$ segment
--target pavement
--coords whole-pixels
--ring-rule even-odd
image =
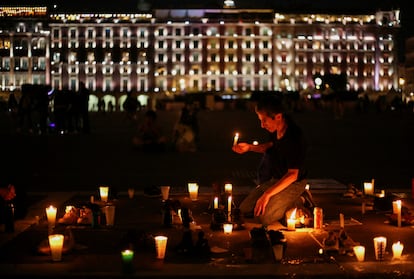
[[[113,192],[128,210],[127,188],[135,187],[138,199],[146,186],[170,185],[174,189],[172,194],[185,200],[187,181],[199,181],[202,196],[211,198],[210,190],[213,183],[231,182],[239,195],[245,194],[254,184],[255,168],[260,158],[255,154],[237,155],[230,152],[234,131],[240,132],[243,140],[263,140],[265,135],[258,125],[256,117],[251,111],[202,111],[199,116],[201,129],[199,151],[192,153],[181,153],[171,150],[161,153],[145,153],[135,150],[131,145],[131,139],[137,123],[130,122],[122,113],[91,115],[92,134],[50,135],[16,134],[11,119],[6,115],[0,118],[3,159],[0,164],[2,181],[14,182],[29,207],[25,216],[16,220],[16,232],[11,234],[0,233],[1,261],[1,278],[16,277],[116,278],[125,276],[120,266],[119,251],[101,254],[96,252],[70,255],[61,262],[50,262],[50,258],[33,254],[26,249],[21,258],[16,253],[26,246],[33,248],[45,233],[45,209],[51,202],[61,207],[69,201],[84,200],[91,195],[97,195],[98,185],[110,185]],[[367,246],[366,262],[358,263],[353,256],[325,257],[318,254],[323,234],[315,238],[310,227],[287,233],[290,250],[284,263],[247,263],[230,255],[214,257],[214,261],[200,264],[186,260],[178,263],[169,259],[162,262],[153,259],[153,252],[146,253],[143,266],[138,263],[136,272],[127,276],[140,277],[203,277],[252,277],[271,278],[275,276],[290,278],[316,278],[337,276],[344,278],[362,277],[369,278],[410,278],[413,272],[412,255],[414,248],[411,244],[412,226],[397,228],[387,222],[389,213],[368,210],[366,214],[361,213],[362,199],[345,199],[342,195],[348,184],[352,183],[361,189],[363,181],[375,178],[377,187],[403,198],[403,205],[411,205],[411,182],[414,166],[411,149],[414,138],[414,113],[389,112],[379,113],[372,111],[367,113],[347,112],[342,119],[335,119],[330,111],[308,111],[295,113],[295,117],[309,136],[310,147],[308,159],[310,181],[312,192],[323,208],[328,221],[325,232],[329,231],[341,211],[350,223],[346,228],[352,239]],[[373,257],[372,237],[379,234],[389,237],[389,243],[400,240],[405,244],[403,260],[398,261],[392,260],[389,245],[386,260],[378,262]],[[171,135],[179,113],[174,111],[158,111],[165,134]],[[132,223],[113,231],[124,232],[143,216],[141,207],[137,207],[137,212],[130,215],[139,214]],[[96,238],[97,246],[111,242],[113,234]],[[206,226],[209,216],[202,210],[195,220]],[[158,232],[159,219],[149,215],[144,220],[151,219],[151,228]],[[239,249],[248,243],[248,229],[239,232],[244,243]],[[91,242],[91,236],[82,235],[78,240],[86,239]],[[159,202],[147,208],[156,208],[159,215]],[[214,233],[208,239],[215,243]],[[310,246],[300,247],[301,242]]]

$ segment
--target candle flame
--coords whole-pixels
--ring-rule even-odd
[[[292,212],[289,219],[293,219],[291,220],[296,219],[296,214],[297,208],[295,208]]]

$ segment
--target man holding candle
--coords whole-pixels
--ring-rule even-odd
[[[253,190],[249,194],[240,204],[240,209],[247,217],[252,215],[258,217],[263,225],[267,226],[281,221],[285,216],[285,212],[289,209],[298,206],[298,201],[306,201],[312,208],[313,202],[305,189],[306,183],[306,171],[304,166],[306,150],[306,144],[304,136],[300,128],[285,112],[283,106],[281,97],[271,94],[266,94],[258,100],[255,110],[257,116],[261,123],[261,127],[267,130],[270,134],[270,138],[268,142],[253,145],[245,142],[241,142],[233,146],[232,150],[237,153],[242,154],[250,151],[253,152],[264,153],[258,171],[258,186]],[[302,195],[306,199],[301,199]]]

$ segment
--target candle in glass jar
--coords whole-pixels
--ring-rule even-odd
[[[363,262],[365,257],[365,247],[360,245],[358,245],[353,247],[354,253],[356,257],[358,262]]]
[[[233,224],[231,223],[224,223],[223,225],[223,229],[225,234],[231,234],[233,229]]]
[[[288,219],[287,222],[287,229],[290,231],[295,231],[296,225],[296,220],[294,219]]]
[[[46,209],[47,218],[49,226],[54,227],[55,225],[56,218],[57,208],[51,205]]]

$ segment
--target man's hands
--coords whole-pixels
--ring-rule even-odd
[[[256,204],[254,210],[254,215],[257,216],[263,215],[265,213],[265,209],[271,197],[271,195],[270,195],[265,192],[266,193],[263,193],[261,197],[256,201]]]
[[[233,146],[232,149],[235,152],[239,154],[242,154],[248,152],[250,149],[250,144],[242,142],[243,143],[239,143]]]

